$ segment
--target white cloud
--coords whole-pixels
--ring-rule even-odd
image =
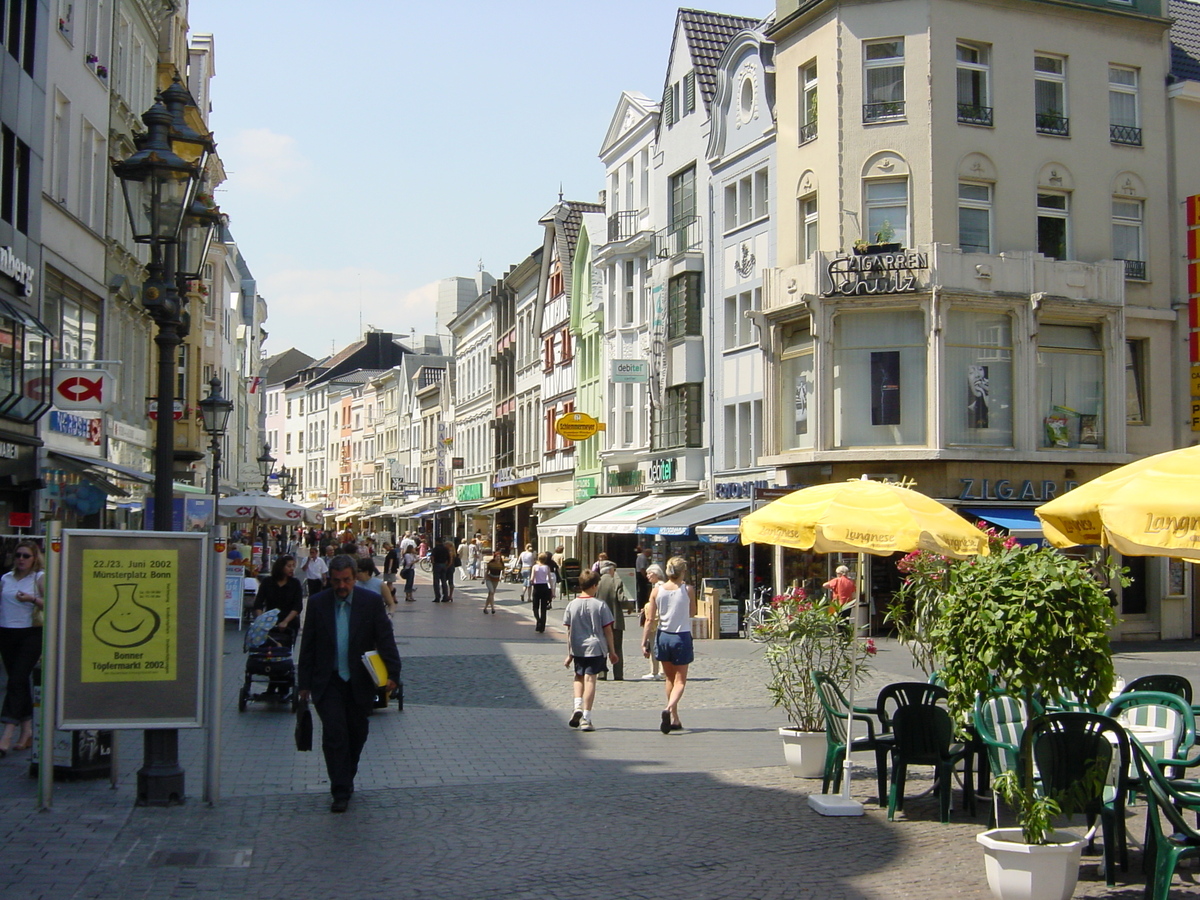
[[[267,199],[286,200],[296,198],[310,180],[311,163],[301,152],[295,139],[288,135],[276,133],[264,128],[244,130],[221,142],[219,151],[227,171],[228,181],[223,187],[241,194],[259,195]]]
[[[405,292],[396,287],[394,273],[349,267],[338,269],[290,269],[273,272],[258,279],[258,286],[268,305],[268,318],[265,326],[269,336],[265,351],[272,356],[293,346],[317,358],[327,355],[360,338],[364,329],[369,326],[393,333],[404,340],[414,328],[417,334],[433,333],[436,327],[437,281]]]

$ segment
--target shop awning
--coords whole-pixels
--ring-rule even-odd
[[[476,511],[487,514],[491,514],[500,510],[512,508],[524,504],[531,503],[537,499],[534,495],[514,498],[506,498],[500,501],[492,503]]]
[[[597,516],[641,499],[639,495],[619,495],[613,496],[594,497],[565,509],[547,522],[538,524],[538,538],[572,537],[576,535],[580,526]]]
[[[154,476],[150,473],[111,462],[105,459],[81,455],[59,450],[47,450],[48,455],[66,463],[93,467],[113,473],[120,477],[146,484],[153,484]]]
[[[588,522],[584,529],[587,533],[632,534],[637,533],[638,525],[703,498],[704,494],[697,492],[681,494],[648,494],[629,504],[604,515],[595,518]]]
[[[698,525],[695,530],[699,541],[705,543],[738,543],[740,538],[740,518],[733,518],[705,525]]]
[[[362,510],[362,502],[356,502],[340,509],[335,510],[335,518],[337,522],[341,522],[359,515]]]
[[[1040,545],[1044,537],[1040,521],[1036,516],[1032,508],[1022,507],[983,507],[961,508],[958,511],[978,518],[1005,529],[1022,544]]]
[[[742,500],[728,500],[724,501],[712,501],[677,512],[655,518],[637,527],[637,534],[658,535],[664,537],[692,537],[696,526],[732,516],[749,509],[751,502]]]

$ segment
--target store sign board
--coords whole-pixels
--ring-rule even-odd
[[[678,468],[678,461],[674,458],[653,459],[649,465],[648,477],[651,483],[656,484],[673,483],[676,479]]]
[[[10,246],[2,246],[0,250],[0,272],[14,280],[21,288],[23,295],[28,297],[33,296],[36,270],[17,255]]]
[[[606,430],[606,425],[588,414],[584,413],[572,412],[559,417],[555,423],[555,432],[564,438],[571,441],[580,441],[593,437],[597,432]]]
[[[79,369],[60,369],[54,374],[52,390],[52,400],[55,406],[64,410],[108,410],[116,400],[116,382],[108,371],[101,370]]]
[[[760,481],[726,482],[716,484],[714,489],[715,497],[719,500],[742,499],[753,499],[755,489],[767,488],[770,484],[764,480]]]
[[[1190,396],[1194,398],[1200,398],[1200,364],[1192,364],[1190,371],[1190,379],[1191,391]]]
[[[914,251],[899,251],[892,253],[882,253],[839,257],[830,261],[827,270],[830,285],[824,296],[843,296],[893,294],[920,291],[916,271],[929,268],[927,254]]]
[[[611,382],[616,383],[644,383],[649,380],[650,364],[648,360],[626,360],[619,359],[611,361]]]
[[[963,486],[958,499],[966,500],[1040,501],[1045,502],[1078,486],[1079,482],[1071,480],[1063,482],[1027,479],[1018,483],[1009,479],[999,479],[959,478],[960,482]],[[1193,404],[1194,410],[1198,404]]]
[[[102,424],[101,418],[87,418],[69,413],[54,410],[49,413],[48,420],[50,431],[63,434],[83,440],[97,447],[101,444]]]
[[[480,483],[471,483],[467,484],[461,484],[456,486],[456,498],[458,502],[467,502],[481,500],[483,496],[483,485]]]

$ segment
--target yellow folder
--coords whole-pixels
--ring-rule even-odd
[[[388,676],[385,663],[376,651],[367,651],[362,656],[363,663],[372,677],[374,684],[378,687],[382,687],[387,684]]]

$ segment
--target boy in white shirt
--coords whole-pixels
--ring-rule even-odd
[[[613,614],[606,604],[593,596],[600,577],[592,571],[584,571],[579,578],[579,592],[564,610],[563,623],[568,633],[569,653],[564,662],[564,668],[574,664],[573,696],[574,708],[568,726],[585,731],[593,731],[591,712],[595,695],[597,675],[607,671],[606,658],[615,664],[619,658],[613,643]]]

